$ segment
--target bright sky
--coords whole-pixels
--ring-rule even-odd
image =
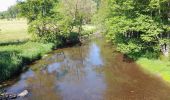
[[[10,8],[10,6],[15,4],[16,2],[16,0],[0,0],[0,11],[4,11],[8,9],[9,6]]]

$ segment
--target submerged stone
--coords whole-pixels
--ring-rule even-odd
[[[25,90],[19,94],[18,93],[18,97],[26,97],[24,96],[28,95],[28,90]]]

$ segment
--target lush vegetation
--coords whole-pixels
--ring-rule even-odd
[[[94,28],[93,26],[89,26],[91,23],[91,19],[92,15],[96,12],[96,2],[92,0],[71,0],[73,1],[67,0],[27,0],[23,1],[18,1],[16,5],[12,6],[6,11],[0,13],[0,23],[1,27],[0,34],[0,73],[1,73],[0,77],[0,81],[7,79],[14,75],[19,74],[17,73],[25,68],[23,66],[35,60],[35,59],[39,59],[42,55],[50,51],[54,48],[61,46],[64,46],[71,43],[71,44],[75,43],[80,42],[83,37],[87,37],[93,32]],[[25,18],[24,20],[22,19],[18,20],[18,18]]]
[[[16,19],[19,15],[19,13],[17,5],[12,5],[14,6],[9,7],[7,11],[0,12],[0,19],[9,19],[7,20]]]
[[[25,68],[23,66],[31,62],[36,59],[39,59],[43,54],[47,53],[52,50],[53,44],[47,44],[32,42],[28,42],[26,43],[22,43],[10,45],[2,46],[0,46],[0,74],[1,72],[0,79],[1,81],[7,79],[11,77],[11,75],[16,75],[20,73],[17,73],[21,71]]]
[[[18,73],[24,69],[24,67],[23,66],[31,62],[36,59],[39,59],[43,54],[47,53],[52,50],[53,44],[51,43],[46,44],[42,43],[28,41],[30,38],[30,36],[28,35],[26,30],[27,28],[26,20],[20,19],[22,20],[10,20],[12,21],[4,20],[0,20],[1,29],[0,34],[0,71],[1,75],[0,76],[0,81],[2,81],[9,78],[13,75],[20,74]]]
[[[91,0],[88,0],[88,2],[83,0],[71,0],[73,1],[68,0],[64,0],[60,1],[56,0],[35,0],[37,1],[31,0],[26,0],[28,1],[20,2],[18,3],[20,14],[21,12],[21,16],[23,16],[27,18],[28,19],[29,29],[28,27],[29,33],[31,33],[35,40],[37,40],[43,42],[50,42],[54,43],[58,46],[59,45],[65,45],[65,43],[70,42],[75,42],[79,41],[82,34],[83,30],[82,26],[87,23],[90,23],[90,19],[92,15],[95,11],[96,7],[95,2]]]
[[[1,29],[0,30],[0,63],[2,67],[2,72],[5,77],[1,77],[0,80],[8,78],[15,73],[17,69],[23,69],[20,66],[35,59],[40,57],[43,54],[51,50],[52,46],[57,47],[68,45],[66,44],[81,42],[83,38],[88,36],[96,30],[91,23],[95,23],[99,31],[103,32],[109,42],[113,43],[116,47],[117,50],[127,55],[135,60],[146,69],[152,72],[160,72],[167,80],[167,72],[161,72],[162,68],[168,70],[169,60],[164,61],[158,60],[161,54],[166,52],[169,50],[170,40],[170,0],[18,0],[17,4],[11,7],[6,11],[0,13],[0,19],[9,19],[20,18],[22,17],[27,19],[27,25],[25,20],[15,21],[0,20]],[[155,65],[155,61],[158,67],[152,67]],[[27,28],[29,34],[27,34]]]
[[[107,38],[108,41],[112,43],[116,46],[117,50],[123,53],[129,57],[134,59],[143,69],[147,71],[158,75],[164,79],[170,81],[169,75],[170,73],[170,67],[169,69],[170,62],[169,58],[161,56],[163,52],[164,53],[167,52],[169,48],[168,45],[170,45],[170,19],[170,1],[168,0],[101,0],[100,5],[98,12],[95,16],[97,19],[94,20],[97,25],[98,25],[100,29],[104,30],[103,32]]]
[[[169,41],[170,35],[170,28],[169,26],[170,22],[169,18],[170,8],[170,4],[169,0],[103,0],[101,4],[102,5],[99,11],[99,15],[103,15],[102,22],[106,24],[102,25],[106,28],[106,36],[108,40],[115,44],[117,46],[117,50],[122,52],[126,54],[130,57],[136,59],[142,56],[145,57],[154,58],[159,56],[160,54],[161,47],[166,47],[163,49],[167,49],[168,39]]]

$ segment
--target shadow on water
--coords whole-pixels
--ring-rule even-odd
[[[170,100],[170,87],[164,81],[157,77],[146,73],[141,70],[140,67],[133,62],[128,60],[121,54],[112,51],[115,49],[107,43],[104,42],[104,40],[95,40],[85,45],[68,48],[60,49],[53,52],[48,55],[41,60],[38,61],[31,65],[29,70],[21,75],[19,81],[17,81],[12,85],[6,88],[7,92],[19,93],[26,89],[29,91],[29,95],[20,99],[29,100]]]

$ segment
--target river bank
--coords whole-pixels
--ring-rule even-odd
[[[18,19],[14,20],[0,20],[0,74],[0,82],[7,80],[20,74],[26,67],[22,67],[29,64],[38,59],[39,59],[45,54],[55,49],[53,48],[55,47],[53,43],[42,43],[30,41],[31,40],[31,36],[27,33],[27,27],[28,29],[27,20],[25,19]],[[94,29],[93,26],[87,25],[82,27],[85,30],[83,36],[89,37],[89,33],[92,33]],[[75,43],[72,43],[68,45],[71,45]],[[63,44],[66,45],[68,44]],[[0,86],[1,88],[1,84]]]
[[[82,45],[64,48],[52,51],[46,56],[30,65],[28,70],[20,75],[20,77],[9,86],[4,88],[7,93],[13,93],[18,94],[27,89],[29,94],[25,97],[20,99],[41,100],[73,100],[113,100],[115,99],[120,100],[123,98],[129,100],[141,100],[145,99],[162,100],[169,100],[170,96],[169,97],[170,88],[168,84],[167,84],[157,76],[144,72],[136,63],[128,59],[122,54],[116,52],[111,44],[107,43],[103,39],[99,39],[95,40],[92,40],[87,43]]]
[[[167,57],[162,57],[164,56],[160,57],[159,59],[152,59],[144,58],[140,58],[135,62],[140,65],[140,66],[145,72],[150,73],[157,76],[163,80],[164,80],[170,83],[170,59]]]
[[[32,42],[30,41],[28,42],[19,42],[15,44],[11,44],[5,45],[0,46],[0,74],[1,72],[0,78],[0,82],[1,82],[17,75],[21,73],[26,67],[22,67],[24,66],[31,63],[32,62],[38,59],[39,59],[45,54],[51,51],[53,47],[53,44],[45,44],[36,42]]]

